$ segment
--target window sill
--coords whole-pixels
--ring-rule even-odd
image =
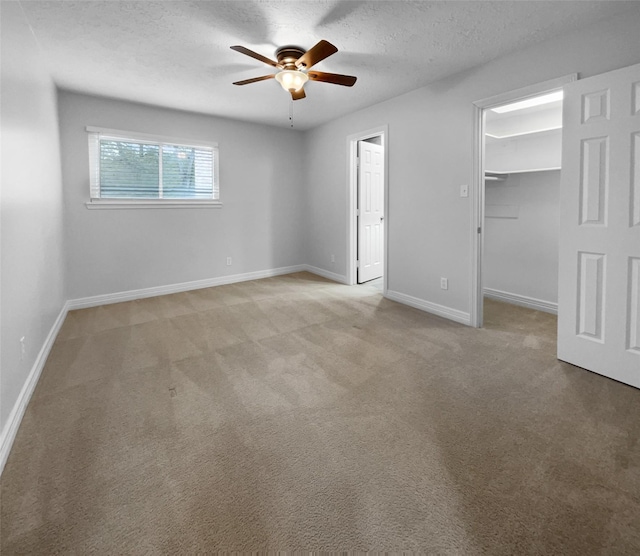
[[[129,209],[140,209],[193,208],[222,208],[222,203],[218,200],[145,200],[101,199],[94,199],[85,203],[87,209],[97,210]]]

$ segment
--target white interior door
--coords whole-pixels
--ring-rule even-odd
[[[564,110],[559,280],[558,358],[581,367],[640,388],[640,64],[565,85]]]
[[[358,174],[358,284],[383,276],[383,260],[384,238],[383,230],[384,220],[384,151],[382,146],[364,141],[358,141],[358,155],[359,159]]]

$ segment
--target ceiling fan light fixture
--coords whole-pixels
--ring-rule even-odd
[[[275,79],[279,82],[284,90],[290,92],[298,91],[303,88],[304,84],[308,81],[309,78],[307,74],[301,71],[295,70],[283,70],[275,75]]]
[[[322,82],[350,87],[354,85],[357,79],[353,76],[314,71],[309,71],[312,67],[338,51],[337,47],[322,39],[314,46],[306,51],[301,47],[290,45],[280,47],[275,52],[277,62],[265,57],[242,46],[231,46],[231,49],[272,66],[280,71],[258,77],[237,81],[232,84],[240,86],[270,79],[276,79],[285,91],[290,93],[292,101],[300,100],[306,98],[304,86],[307,81]]]

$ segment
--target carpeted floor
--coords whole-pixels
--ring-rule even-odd
[[[1,554],[191,554],[218,551],[305,550],[348,551],[416,551],[429,554],[640,554],[640,391],[555,360],[555,316],[487,301],[484,330],[465,327],[383,299],[375,286],[343,286],[303,273],[70,312],[29,406],[2,478]]]

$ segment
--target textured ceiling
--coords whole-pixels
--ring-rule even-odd
[[[281,126],[289,127],[290,96],[272,79],[238,88],[231,82],[271,73],[274,69],[228,48],[238,43],[273,59],[276,47],[290,43],[307,49],[323,38],[338,46],[339,52],[316,65],[315,70],[356,75],[359,80],[352,89],[313,81],[304,86],[308,97],[293,104],[295,128],[308,129],[350,112],[376,103],[527,46],[626,11],[637,2],[561,1],[343,1],[329,0],[299,1],[62,1],[21,1],[22,7],[47,58],[57,85],[64,89]]]

